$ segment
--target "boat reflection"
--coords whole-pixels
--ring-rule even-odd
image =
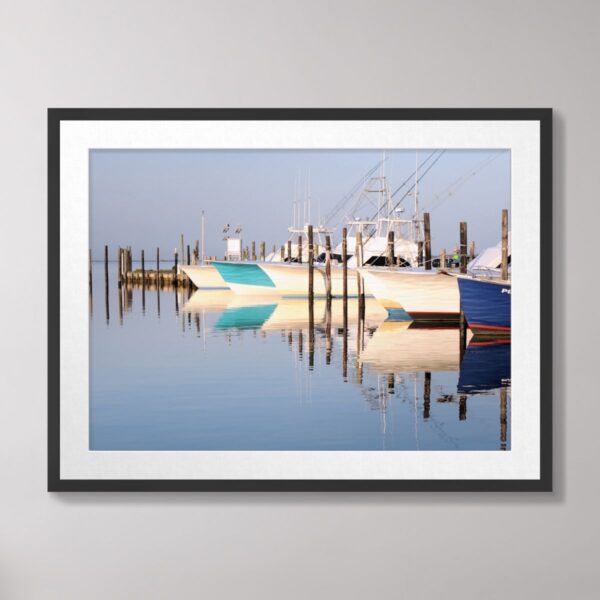
[[[375,328],[388,316],[384,308],[373,299],[365,299],[364,316],[360,314],[358,300],[348,300],[345,311],[343,302],[335,300],[329,303],[325,300],[316,300],[311,304],[305,299],[277,299],[275,302],[273,297],[251,297],[237,296],[227,292],[228,296],[215,296],[211,299],[204,299],[205,291],[198,291],[185,303],[184,310],[195,312],[208,309],[222,312],[213,329],[220,331],[239,329],[260,329],[264,331],[285,331],[301,329],[313,329],[323,333],[327,326],[338,329],[351,326],[355,328],[360,319],[368,328]]]
[[[458,394],[474,394],[485,393],[510,385],[511,369],[510,359],[511,355],[511,345],[510,340],[487,341],[483,342],[472,340],[467,348],[460,367],[460,374],[458,384]]]
[[[362,361],[370,366],[372,370],[379,372],[458,371],[460,364],[460,331],[458,327],[452,328],[429,328],[415,327],[411,321],[385,321],[377,328],[362,355]]]
[[[235,296],[230,290],[197,290],[186,301],[183,306],[183,311],[191,313],[206,311],[217,312],[226,309],[229,304]]]
[[[208,317],[202,329],[205,348],[217,348],[224,333],[230,352],[242,352],[246,342],[237,347],[236,340],[264,339],[258,352],[277,351],[277,345],[283,342],[289,350],[294,374],[289,383],[295,394],[309,405],[317,401],[327,403],[333,385],[337,393],[361,398],[368,410],[378,413],[380,447],[386,449],[474,449],[505,450],[510,448],[510,340],[481,341],[468,330],[457,327],[434,327],[407,320],[388,320],[386,310],[374,299],[367,298],[362,309],[358,299],[308,302],[305,298],[283,298],[239,296],[227,291],[199,290],[183,304],[183,312]]]

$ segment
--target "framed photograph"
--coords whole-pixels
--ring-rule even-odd
[[[52,491],[552,491],[552,110],[539,109],[50,109],[48,115],[49,238],[48,489]]]

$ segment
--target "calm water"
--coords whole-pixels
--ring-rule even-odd
[[[329,314],[325,302],[315,302],[312,327],[306,300],[246,300],[227,291],[199,291],[193,294],[137,288],[120,293],[116,284],[115,265],[111,265],[108,305],[105,297],[103,264],[95,263],[93,273],[94,292],[91,304],[90,369],[90,449],[98,450],[510,450],[510,344],[478,344],[470,341],[461,363],[458,329],[425,329],[386,321],[385,311],[373,300],[367,300],[364,322],[359,320],[356,302],[349,302],[347,334],[345,334],[342,302],[334,301]]]

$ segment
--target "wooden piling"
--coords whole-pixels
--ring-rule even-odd
[[[285,260],[285,247],[283,244],[281,247],[280,254],[281,262],[284,262]]]
[[[109,300],[109,287],[108,264],[108,247],[109,246],[105,245],[104,250],[104,268],[105,290],[105,314],[107,325],[110,321]]]
[[[160,254],[158,246],[156,249],[156,283],[158,287],[160,284]]]
[[[106,244],[104,247],[104,264],[105,284],[105,288],[108,289],[109,282],[108,267],[108,247]]]
[[[343,337],[342,360],[342,369],[344,381],[347,381],[348,344],[348,307],[347,303],[348,297],[348,279],[347,262],[348,258],[347,253],[347,228],[343,228],[342,233],[342,251],[343,273]]]
[[[343,297],[344,305],[348,304],[347,303],[348,290],[347,279],[348,272],[347,267],[347,228],[344,227],[342,230],[342,248],[343,288]]]
[[[145,296],[146,290],[145,273],[146,272],[142,271],[142,314],[144,317],[145,313]],[[143,263],[143,249],[142,251],[142,265]]]
[[[260,243],[260,260],[263,261],[265,260],[265,243],[266,242],[262,241]]]
[[[469,245],[469,262],[474,260],[475,256],[475,242],[473,241],[471,241]]]
[[[254,241],[252,241],[251,246],[251,253],[252,261],[256,261],[256,242]]]
[[[419,267],[423,267],[423,249],[424,245],[423,241],[418,241],[417,244],[417,263]]]
[[[313,297],[309,295],[309,329],[308,352],[308,356],[309,370],[314,370],[315,339],[314,307]]]
[[[460,262],[460,274],[467,274],[467,222],[460,222],[460,246],[459,250]]]
[[[355,372],[356,378],[356,383],[361,386],[363,382],[363,363],[361,359],[362,343],[364,332],[364,319],[362,318],[359,309],[359,317],[357,325],[356,352]]]
[[[508,279],[508,210],[503,208],[502,213],[502,232],[501,245],[502,259],[501,268],[501,277],[504,281]]]
[[[185,263],[189,266],[191,263],[191,259],[190,246],[188,243],[187,248],[187,263]]]
[[[292,244],[291,240],[288,240],[287,245],[287,258],[288,262],[292,263]]]
[[[90,295],[92,292],[92,253],[91,248],[89,248],[88,257],[88,262],[89,282],[89,289]]]
[[[387,254],[386,263],[388,267],[392,267],[395,263],[394,254],[394,231],[388,231],[387,242]]]
[[[332,345],[332,303],[330,296],[326,302],[325,323],[326,347],[325,356],[325,360],[327,366],[331,363]]]
[[[193,262],[194,265],[198,265],[200,261],[200,259],[199,240],[195,240],[195,245],[193,257],[194,257]]]
[[[343,335],[342,358],[342,372],[344,381],[347,381],[348,365],[348,317],[347,302],[343,302]]]
[[[500,447],[501,450],[506,450],[507,446],[507,387],[501,387],[500,390]]]
[[[145,279],[146,281],[145,272],[145,260],[144,249],[142,249],[141,252],[141,261],[142,281],[142,285],[145,285]]]
[[[178,281],[177,275],[178,273],[178,254],[177,249],[175,249],[174,254],[174,269],[173,280],[173,284],[176,289]]]
[[[439,268],[443,270],[447,269],[446,268],[446,250],[442,249],[440,253],[439,262]]]
[[[428,419],[430,416],[430,409],[431,387],[431,372],[426,371],[424,374],[424,391],[423,396],[424,400],[423,407],[423,419]]]
[[[358,305],[359,314],[358,315],[360,321],[364,313],[364,283],[363,278],[358,269],[356,270],[357,283]],[[355,251],[356,255],[357,267],[362,267],[364,263],[364,252],[362,232],[360,231],[356,233],[355,241],[356,245]]]
[[[313,243],[313,226],[308,224],[308,291],[309,303],[312,303],[314,299],[314,258],[313,254],[314,250]]]
[[[426,212],[423,214],[424,220],[424,250],[425,270],[431,270],[432,267],[431,262],[431,240],[430,217],[430,213]]]
[[[327,302],[330,303],[332,296],[331,267],[331,240],[330,235],[326,235],[325,242],[326,253],[325,262],[325,280],[326,294]]]
[[[459,399],[459,421],[463,421],[467,419],[467,396],[465,395],[461,395]]]
[[[298,239],[298,263],[301,264],[302,264],[302,236],[299,236]]]
[[[122,286],[123,264],[123,249],[119,246],[117,253],[117,273],[118,287]]]
[[[389,394],[394,394],[395,386],[395,376],[393,372],[387,374],[387,389]]]
[[[117,288],[118,296],[118,306],[119,318],[119,322],[122,326],[123,322],[123,298],[124,290],[121,284],[120,282]],[[119,249],[119,253],[121,256],[122,252],[122,250],[120,247]]]

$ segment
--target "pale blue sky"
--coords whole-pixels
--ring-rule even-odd
[[[268,249],[287,240],[296,180],[310,172],[313,221],[316,225],[319,204],[324,217],[382,157],[381,151],[300,150],[240,150],[92,150],[90,158],[90,188],[91,242],[94,259],[101,259],[105,243],[110,247],[110,259],[114,258],[117,246],[132,246],[135,260],[143,247],[151,261],[158,247],[162,258],[170,259],[182,233],[191,246],[200,236],[201,210],[206,212],[206,254],[223,256],[225,248],[222,233],[224,223],[243,226],[244,245],[265,240]],[[494,150],[447,150],[419,184],[421,209],[431,211],[433,253],[444,247],[449,251],[458,243],[459,221],[467,221],[469,240],[475,240],[478,250],[496,244],[500,238],[501,208],[510,208],[510,152]],[[415,170],[415,151],[388,151],[386,167],[391,189],[395,190]],[[412,197],[404,201],[405,215],[412,215]],[[420,161],[431,152],[419,150]],[[334,238],[338,241],[341,230],[340,225]],[[360,217],[372,217],[364,210]],[[451,187],[459,179],[463,184]]]

